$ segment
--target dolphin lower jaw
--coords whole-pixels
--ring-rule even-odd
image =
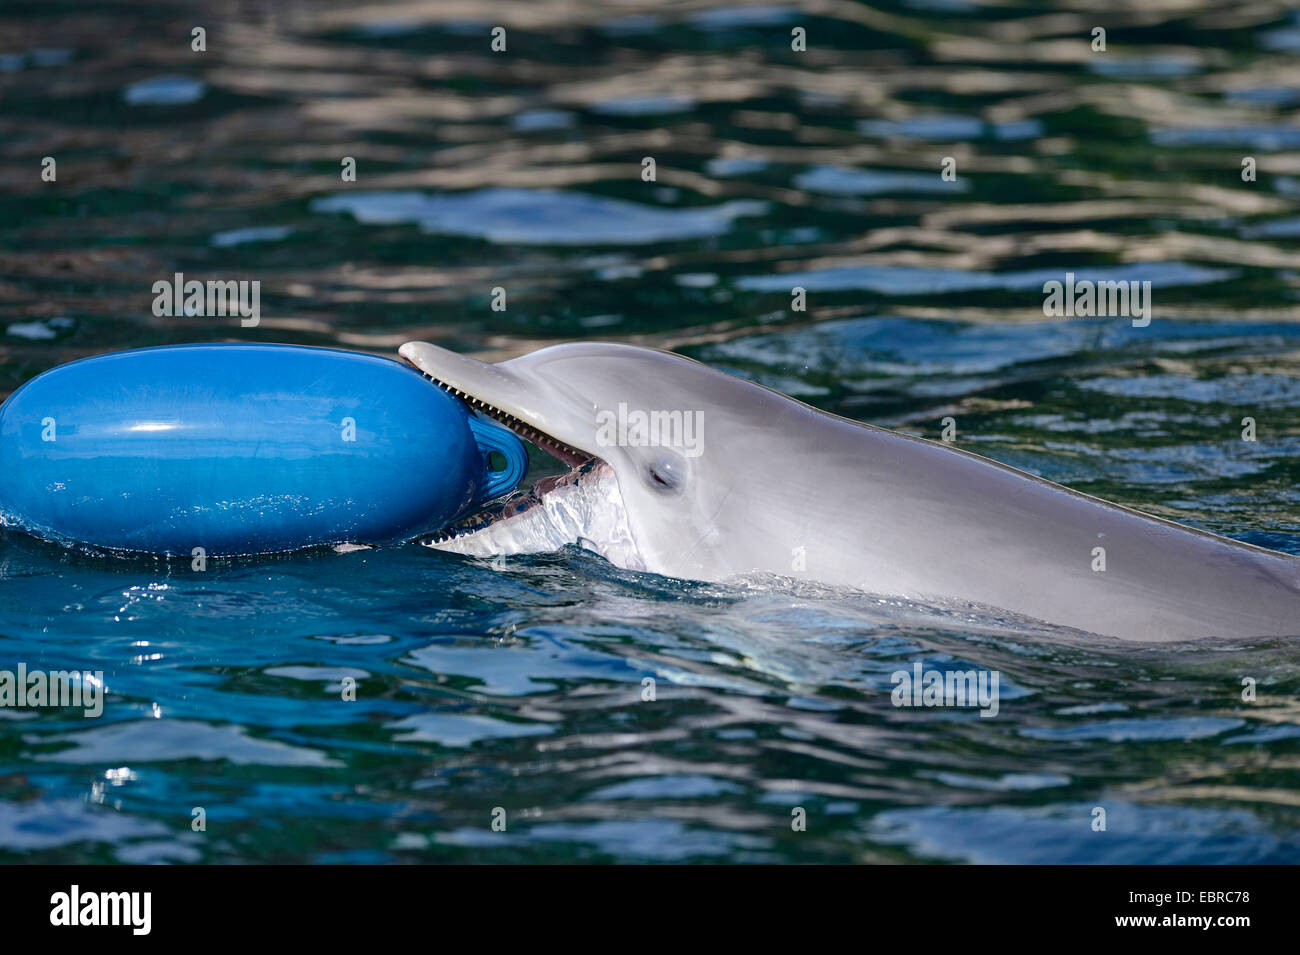
[[[424,540],[425,545],[440,550],[478,557],[490,557],[552,552],[568,545],[579,545],[595,552],[620,568],[642,571],[647,569],[628,525],[627,514],[613,469],[597,458],[582,467],[552,478],[545,478],[505,499],[490,513],[449,528],[447,532]]]

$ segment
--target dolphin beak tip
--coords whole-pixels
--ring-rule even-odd
[[[399,346],[398,355],[413,366],[429,374],[436,363],[445,365],[447,362],[445,358],[440,362],[436,362],[437,357],[447,355],[446,350],[425,342],[412,341]]]

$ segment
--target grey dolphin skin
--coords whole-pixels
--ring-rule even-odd
[[[755,573],[806,579],[909,599],[980,604],[1095,634],[1145,642],[1300,635],[1300,559],[1222,538],[1096,499],[968,452],[830,415],[764,387],[668,352],[613,343],[561,344],[493,365],[427,343],[404,344],[399,353],[416,368],[576,469],[567,476],[544,480],[506,503],[494,521],[429,542],[438,549],[481,556],[544,551],[579,542],[624,568],[707,582]]]

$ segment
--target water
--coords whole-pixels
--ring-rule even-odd
[[[176,6],[9,3],[0,15],[0,390],[71,358],[134,346],[229,339],[335,345],[387,354],[414,338],[501,358],[565,338],[614,338],[671,347],[843,415],[934,437],[951,414],[961,446],[1109,499],[1254,543],[1300,554],[1300,222],[1299,19],[1281,4],[1075,11],[960,2],[734,6],[480,1],[470,5],[221,3]],[[102,670],[110,692],[100,720],[72,711],[0,708],[0,859],[7,861],[661,861],[1294,862],[1300,859],[1300,682],[1293,640],[1148,649],[1082,640],[1007,619],[756,581],[710,586],[620,571],[583,550],[487,564],[418,547],[213,562],[200,574],[187,563],[91,556],[12,533],[0,538],[0,665]],[[262,324],[152,316],[152,285],[175,274],[262,280]],[[1043,319],[1041,284],[1076,276],[1152,281],[1154,320]],[[893,707],[891,673],[915,665],[1000,673],[1000,711]],[[508,53],[490,53],[488,30],[508,27]],[[207,24],[207,52],[190,52],[189,29]],[[808,312],[791,311],[790,285],[808,288]],[[807,27],[808,53],[789,50],[794,25]],[[1109,27],[1106,54],[1088,46],[1096,24]],[[57,182],[39,180],[43,156],[57,158]],[[955,184],[936,175],[944,156],[957,159]],[[357,160],[357,182],[340,180],[343,156]],[[657,160],[657,183],[641,181],[644,157]],[[508,310],[490,308],[495,286],[508,289]]]

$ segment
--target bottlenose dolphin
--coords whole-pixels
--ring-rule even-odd
[[[575,469],[518,493],[485,526],[458,529],[426,543],[441,550],[481,556],[549,551],[578,542],[623,568],[706,582],[753,574],[800,578],[920,601],[958,602],[1007,611],[1094,634],[1141,641],[1300,635],[1300,560],[1150,516],[1078,492],[966,451],[834,416],[767,388],[669,352],[614,343],[563,343],[493,365],[429,344],[412,341],[399,354],[423,373]]]

